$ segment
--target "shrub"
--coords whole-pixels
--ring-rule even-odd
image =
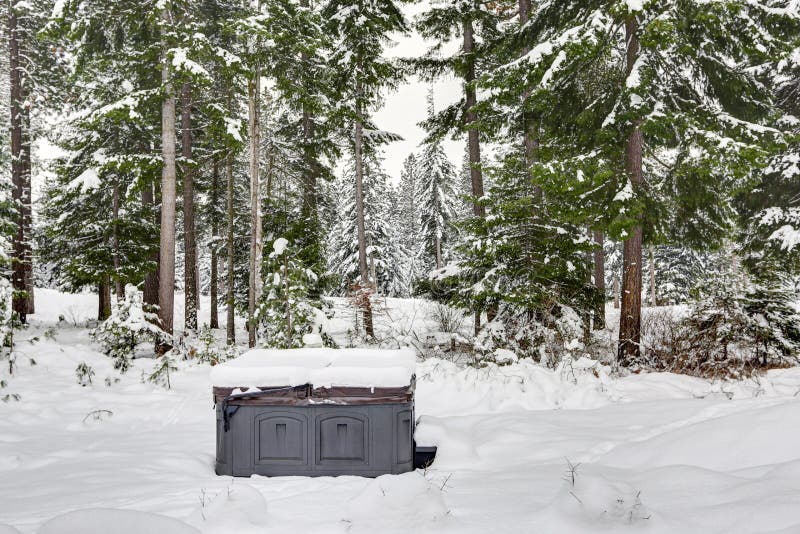
[[[745,272],[729,267],[723,271],[715,273],[693,292],[693,298],[686,317],[663,317],[653,323],[655,331],[648,333],[651,343],[643,352],[643,358],[637,367],[644,369],[663,370],[711,378],[736,378],[750,375],[760,369],[797,363],[800,346],[800,315],[794,307],[794,293],[779,284],[754,282]]]
[[[125,299],[117,304],[113,310],[110,317],[98,325],[90,334],[93,339],[101,345],[105,354],[114,360],[114,368],[124,373],[130,368],[132,358],[138,345],[146,341],[157,342],[166,340],[172,337],[153,323],[158,321],[156,315],[143,311],[141,295],[135,286],[127,285],[125,289]]]

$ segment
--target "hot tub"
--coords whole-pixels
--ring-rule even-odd
[[[410,471],[414,469],[414,390],[415,353],[408,350],[338,349],[315,348],[286,350],[256,349],[212,369],[213,392],[217,415],[216,470],[218,475],[249,476],[255,474],[269,476],[326,476],[349,475],[373,477]]]

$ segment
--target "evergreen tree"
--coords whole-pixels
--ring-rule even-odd
[[[364,321],[366,333],[369,338],[374,338],[371,304],[368,293],[378,285],[378,281],[370,274],[377,271],[374,254],[370,265],[367,239],[364,178],[369,145],[376,146],[395,137],[376,130],[369,122],[367,113],[377,107],[380,102],[382,91],[398,82],[402,74],[396,63],[384,57],[384,51],[392,32],[407,32],[407,25],[398,0],[386,0],[378,2],[370,0],[329,0],[322,14],[329,20],[330,31],[335,35],[336,42],[332,56],[332,64],[340,75],[336,81],[342,99],[339,113],[348,128],[353,130],[354,192],[360,290],[367,293],[365,298],[359,300],[364,303]]]
[[[611,236],[625,241],[619,359],[624,364],[637,359],[641,313],[643,228],[651,232],[669,230],[671,240],[718,242],[731,230],[733,192],[746,185],[773,133],[768,124],[773,105],[767,88],[750,68],[780,56],[785,41],[776,37],[774,20],[788,15],[759,2],[698,3],[675,1],[545,3],[533,11],[520,36],[530,50],[497,70],[487,82],[491,87],[506,86],[508,95],[524,97],[524,114],[504,99],[516,117],[533,115],[540,126],[539,163],[531,169],[535,178],[580,194],[587,218],[597,217],[591,208],[612,206],[611,216],[590,225],[608,224]]]
[[[315,313],[309,302],[309,288],[315,281],[315,273],[301,264],[285,238],[279,238],[274,241],[265,273],[264,294],[255,317],[259,326],[259,343],[264,346],[274,348],[294,348],[303,346],[303,336],[311,331]]]
[[[367,244],[368,264],[372,276],[376,281],[376,287],[379,293],[389,296],[399,296],[407,294],[408,282],[402,267],[407,261],[408,254],[401,241],[403,229],[394,224],[391,215],[393,205],[397,203],[393,198],[387,176],[383,170],[379,158],[370,153],[366,159],[364,170],[365,239]],[[340,281],[339,290],[344,294],[356,284],[360,275],[359,268],[356,210],[354,199],[354,164],[352,160],[347,162],[343,176],[336,181],[335,190],[338,217],[330,236],[329,269],[337,275]]]
[[[418,162],[415,154],[411,153],[404,160],[397,191],[398,199],[398,207],[397,222],[400,228],[404,229],[400,237],[403,248],[409,252],[407,262],[404,268],[406,278],[413,283],[422,274],[421,263],[416,253],[420,242],[419,231],[420,222],[419,213],[419,201],[417,197],[419,178]]]
[[[442,268],[447,259],[448,251],[453,235],[452,223],[456,216],[457,202],[457,176],[455,167],[448,159],[439,140],[434,138],[425,143],[418,166],[417,197],[419,202],[420,238],[424,259],[422,263],[423,272]],[[433,95],[428,93],[429,116],[434,116]]]
[[[325,263],[323,256],[323,232],[320,223],[320,205],[323,201],[322,184],[333,176],[329,162],[338,156],[335,127],[336,121],[332,120],[337,100],[335,73],[328,58],[333,48],[332,32],[326,31],[322,10],[326,7],[323,2],[304,0],[280,0],[266,3],[267,15],[266,31],[271,42],[265,66],[267,73],[275,81],[276,94],[286,112],[277,133],[295,153],[291,162],[299,187],[299,212],[288,221],[291,225],[287,237],[300,248],[300,259],[319,276],[323,274]],[[311,293],[318,294],[320,288],[313,288]]]

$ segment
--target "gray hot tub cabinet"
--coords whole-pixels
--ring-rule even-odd
[[[291,388],[265,388],[261,391],[235,396],[230,388],[215,388],[217,439],[216,471],[217,475],[248,476],[255,474],[267,476],[329,476],[348,475],[372,477],[408,472],[414,469],[414,407],[413,384],[406,388],[318,388],[308,385]]]

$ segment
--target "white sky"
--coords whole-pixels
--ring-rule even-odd
[[[385,159],[385,169],[395,182],[399,181],[403,161],[412,152],[419,153],[419,145],[425,137],[425,131],[417,124],[427,118],[427,95],[430,85],[414,77],[388,96],[382,109],[374,114],[374,120],[380,129],[401,135],[405,140],[387,145],[384,151]],[[437,111],[442,109],[459,99],[462,91],[462,82],[451,77],[439,79],[434,85],[434,104]],[[425,41],[416,33],[395,39],[397,44],[388,51],[388,55],[394,57],[416,57],[421,55],[427,50],[431,43]],[[444,143],[445,150],[453,164],[460,168],[464,155],[466,139],[455,141],[447,139]],[[428,2],[417,2],[406,9],[409,22],[413,22],[413,17],[427,7]]]

